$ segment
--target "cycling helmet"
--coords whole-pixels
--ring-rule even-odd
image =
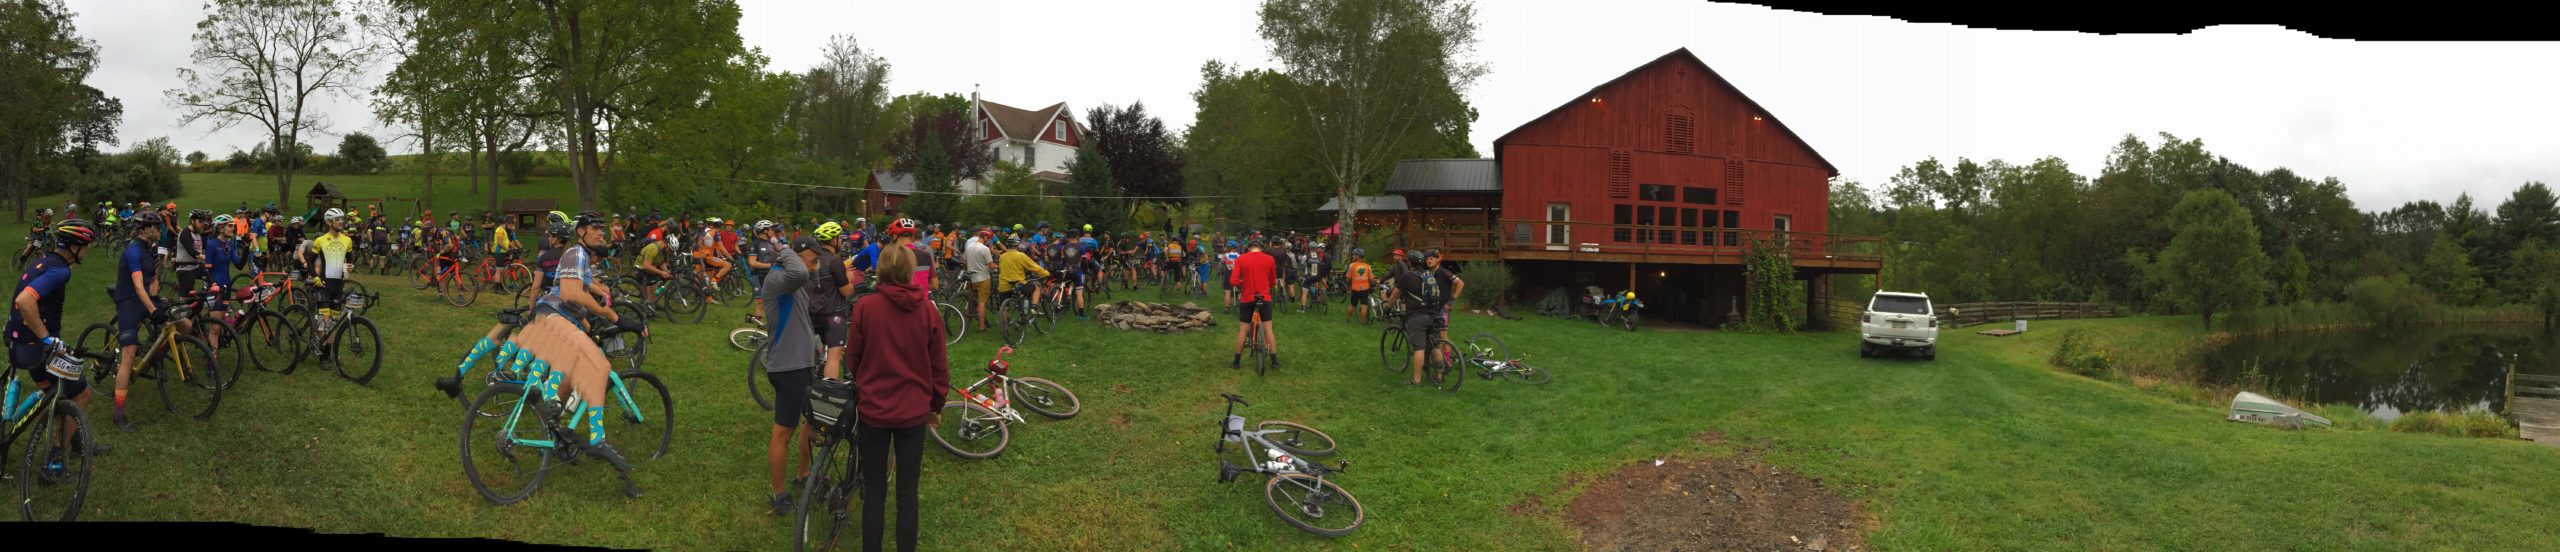
[[[549,236],[558,239],[566,241],[573,238],[577,226],[571,222],[559,220],[555,220],[548,224],[546,229]]]
[[[218,215],[213,217],[212,224],[218,227],[221,226],[231,224],[234,218],[229,215]]]
[[[205,209],[194,209],[189,212],[189,220],[205,220],[212,218],[212,212]]]
[[[1090,224],[1085,224],[1081,227],[1083,232],[1092,232],[1094,227]]]
[[[161,218],[157,213],[146,211],[135,212],[130,221],[136,224],[147,225],[155,225],[161,223]]]
[[[573,224],[575,219],[563,211],[554,210],[547,213],[546,224]]]
[[[1050,226],[1049,222],[1044,220],[1036,223],[1038,228],[1046,229]]]
[[[842,226],[834,222],[828,222],[819,226],[812,234],[820,240],[831,240],[835,239],[842,234],[843,230]]]
[[[582,227],[591,226],[602,226],[610,224],[608,219],[600,213],[592,211],[579,213],[575,221],[576,226]]]
[[[178,206],[173,202],[171,202],[164,205],[164,210],[174,211]]]
[[[1013,231],[1019,232],[1025,229],[1023,225],[1016,223],[1012,228]]]
[[[83,246],[92,243],[96,237],[96,230],[83,219],[75,218],[60,222],[53,227],[50,233],[56,245],[63,247]]]
[[[50,216],[53,214],[53,210],[49,208],[41,208],[38,213],[41,216]]]
[[[915,234],[917,230],[917,226],[913,220],[905,219],[898,219],[888,226],[888,235],[893,236],[911,236]]]
[[[1360,248],[1353,248],[1350,254],[1356,257],[1365,257],[1365,253],[1364,249]]]
[[[752,227],[754,231],[759,232],[776,229],[776,224],[769,220],[759,220]]]
[[[333,221],[337,221],[345,217],[345,213],[343,211],[337,208],[331,208],[325,212],[323,216],[324,220]]]

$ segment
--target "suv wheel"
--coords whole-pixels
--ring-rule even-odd
[[[1934,345],[1923,349],[1923,353],[1922,356],[1924,360],[1929,360],[1934,361],[1935,357],[1935,348]]]
[[[1859,347],[1859,354],[1861,358],[1872,358],[1874,353],[1874,349],[1873,345],[1862,340]]]

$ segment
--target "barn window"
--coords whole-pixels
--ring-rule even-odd
[[[1784,215],[1775,215],[1773,221],[1773,229],[1782,232],[1791,231],[1791,217]]]
[[[1688,187],[1683,189],[1683,202],[1692,204],[1709,205],[1716,204],[1717,189],[1712,188]]]
[[[1613,241],[1620,242],[1627,242],[1631,240],[1631,229],[1624,225],[1634,224],[1633,215],[1633,206],[1621,204],[1614,206],[1613,224],[1617,225],[1613,230]]]
[[[1697,245],[1697,233],[1694,229],[1700,226],[1700,222],[1697,208],[1681,209],[1681,228],[1680,241],[1681,245]]]
[[[1699,226],[1703,228],[1719,228],[1718,217],[1719,210],[1703,210]]]
[[[1740,228],[1739,219],[1740,211],[1723,211],[1723,225],[1727,228]]]
[[[1633,192],[1631,162],[1631,155],[1624,151],[1611,151],[1610,158],[1609,192],[1611,198],[1622,199],[1629,198]]]
[[[1659,184],[1642,184],[1640,190],[1640,200],[1648,201],[1670,202],[1675,200],[1674,186]]]
[[[1637,219],[1635,224],[1639,227],[1635,230],[1635,242],[1649,242],[1652,235],[1650,227],[1656,224],[1654,208],[1645,206],[1635,206]]]
[[[1694,153],[1694,121],[1692,117],[1682,114],[1668,114],[1665,120],[1665,148],[1669,153],[1685,155]]]
[[[1552,223],[1547,226],[1547,242],[1551,244],[1566,244],[1570,242],[1568,225],[1562,223],[1570,221],[1570,205],[1563,203],[1549,203],[1547,214],[1547,220]]]

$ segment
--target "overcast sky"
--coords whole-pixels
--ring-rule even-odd
[[[1858,16],[1831,16],[1740,5],[1664,0],[1480,1],[1480,43],[1472,56],[1492,69],[1467,96],[1482,113],[1471,138],[1488,157],[1492,139],[1640,64],[1686,46],[1802,136],[1849,178],[1880,186],[1898,169],[1926,157],[2027,160],[2056,155],[2085,177],[2097,174],[2111,145],[2129,132],[2157,145],[2159,132],[2200,139],[2209,150],[2261,171],[2286,166],[2308,178],[2339,177],[2361,210],[2383,210],[2417,198],[2448,202],[2466,190],[2487,210],[2525,180],[2560,182],[2560,102],[2548,101],[2560,73],[2524,69],[2523,61],[2560,59],[2560,43],[2364,43],[2323,39],[2276,27],[2217,27],[2185,35],[2127,36],[1977,29]],[[829,35],[848,33],[890,62],[892,92],[969,93],[975,86],[987,100],[1032,109],[1063,101],[1077,110],[1139,101],[1177,130],[1192,122],[1199,66],[1209,59],[1274,68],[1256,31],[1256,2],[1230,0],[1037,2],[1017,0],[929,1],[742,0],[744,40],[770,57],[773,70],[802,71],[815,64]],[[188,37],[204,8],[188,0],[69,0],[81,33],[99,42],[101,62],[92,84],[125,101],[124,143],[167,135],[181,148],[219,156],[262,140],[253,129],[179,128],[162,91],[177,86],[175,68],[190,62]],[[382,134],[360,98],[327,101],[338,130]],[[326,152],[337,139],[307,140]]]

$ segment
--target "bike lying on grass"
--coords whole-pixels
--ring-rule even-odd
[[[1074,394],[1055,382],[1035,377],[1013,377],[1009,375],[1009,364],[1002,358],[1015,350],[1009,346],[1001,348],[986,368],[987,376],[970,385],[953,389],[962,399],[949,401],[943,407],[943,421],[933,429],[932,436],[939,445],[956,456],[968,459],[989,459],[1000,455],[1009,443],[1009,425],[1025,422],[1025,418],[1012,407],[1018,403],[1025,409],[1049,418],[1062,420],[1074,417],[1080,410],[1080,402]],[[993,446],[980,446],[990,438]]]
[[[1338,537],[1349,534],[1365,523],[1365,511],[1355,497],[1326,478],[1347,470],[1347,460],[1332,468],[1306,460],[1304,456],[1331,456],[1337,444],[1330,436],[1303,424],[1268,419],[1256,425],[1254,430],[1245,430],[1245,418],[1232,413],[1237,405],[1251,406],[1244,399],[1232,394],[1221,394],[1228,403],[1218,440],[1212,444],[1219,456],[1219,483],[1231,483],[1242,473],[1257,473],[1269,476],[1264,484],[1266,504],[1289,525],[1323,537]],[[1241,450],[1246,462],[1241,465],[1227,461],[1226,452],[1232,446]]]

